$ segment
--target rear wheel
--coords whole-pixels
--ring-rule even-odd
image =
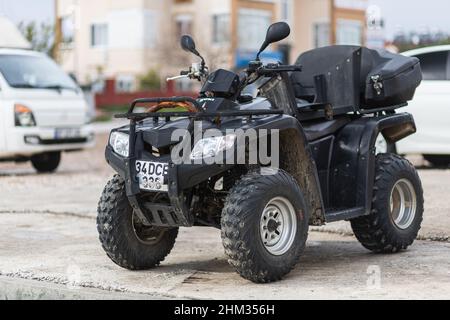
[[[123,179],[117,175],[107,184],[100,200],[98,208],[97,226],[100,241],[109,258],[118,265],[129,270],[143,270],[152,268],[158,265],[163,261],[173,248],[178,232],[178,228],[163,228],[148,226],[143,224],[133,210],[129,203],[125,190],[125,185]]]
[[[258,283],[265,283],[280,280],[295,267],[304,249],[308,234],[309,220],[309,212],[300,189],[294,178],[284,171],[267,169],[268,175],[262,175],[259,170],[245,175],[229,193],[222,215],[222,239],[229,262],[243,278]]]
[[[450,156],[448,155],[424,155],[425,160],[426,160],[436,167],[449,167],[450,165]]]
[[[372,206],[372,210],[370,215],[351,220],[352,228],[357,238],[365,248],[378,253],[394,253],[408,248],[415,240],[421,227],[423,216],[424,205],[423,192],[421,182],[416,170],[409,161],[396,155],[388,154],[383,154],[377,156],[376,173],[376,178]]]
[[[61,152],[48,152],[50,153],[45,153],[37,155],[32,156],[31,158],[31,162],[34,168],[40,173],[50,173],[56,171],[56,170],[59,166],[61,159]]]

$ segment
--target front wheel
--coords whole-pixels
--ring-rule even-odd
[[[370,215],[353,219],[351,223],[354,232],[357,238],[365,248],[377,253],[395,253],[408,248],[415,240],[421,227],[423,217],[424,205],[423,191],[420,179],[416,170],[410,162],[396,155],[388,154],[382,154],[377,156],[376,165],[376,176],[372,206],[372,210]]]
[[[300,188],[292,176],[282,170],[261,169],[267,171],[262,174],[258,171],[251,172],[242,178],[230,192],[223,210],[221,223],[223,244],[230,263],[242,277],[256,283],[266,283],[280,280],[295,267],[304,249],[308,234],[309,220],[309,211]]]
[[[31,162],[34,168],[40,173],[51,173],[55,171],[59,166],[61,159],[61,152],[47,152],[49,153],[45,153],[37,155],[31,157]]]
[[[100,241],[109,258],[116,264],[123,268],[131,270],[145,270],[157,266],[163,261],[173,248],[178,232],[178,228],[164,228],[145,226],[134,212],[128,201],[126,194],[124,181],[120,176],[116,175],[106,186],[100,200],[98,207],[97,227]]]

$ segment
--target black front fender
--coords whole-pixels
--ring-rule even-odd
[[[314,160],[310,146],[303,128],[298,120],[294,117],[287,115],[271,117],[256,121],[252,127],[255,129],[279,130],[279,146],[280,168],[286,171],[295,178],[303,192],[306,200],[310,207],[311,214],[310,219],[310,224],[319,226],[325,224],[325,208],[316,164]]]

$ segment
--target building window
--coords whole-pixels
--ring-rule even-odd
[[[288,22],[292,21],[291,20],[293,8],[292,6],[293,4],[292,0],[281,0],[281,20]]]
[[[326,46],[330,45],[330,24],[328,23],[315,23],[314,26],[314,47],[317,48]]]
[[[91,27],[91,46],[94,47],[100,47],[107,46],[108,44],[108,26],[105,22],[101,24],[92,24]]]
[[[272,15],[270,11],[253,9],[240,9],[239,12],[238,32],[239,42],[239,49],[254,51],[258,50],[264,41],[266,33],[260,30],[267,30],[270,25],[272,21]]]
[[[337,35],[336,39],[337,45],[361,45],[363,41],[363,29],[364,27],[361,21],[352,20],[340,19],[337,22]]]
[[[154,12],[146,11],[144,15],[144,39],[145,47],[148,48],[155,48],[158,40],[158,18],[159,20],[158,14]]]
[[[225,44],[229,43],[230,39],[230,15],[228,14],[215,14],[217,15],[213,15],[213,39],[212,39],[214,44]]]
[[[135,91],[135,77],[130,75],[121,75],[116,78],[115,85],[115,91],[118,93],[126,93]]]
[[[176,36],[179,38],[184,35],[191,35],[192,33],[192,16],[188,15],[180,15],[176,17]]]
[[[68,45],[73,43],[75,35],[75,31],[74,22],[73,16],[64,16],[60,18],[61,32],[61,37],[62,43]]]

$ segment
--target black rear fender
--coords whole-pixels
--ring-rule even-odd
[[[370,213],[373,191],[376,151],[375,143],[380,132],[389,143],[394,143],[416,132],[416,127],[412,115],[405,113],[378,117],[364,117],[350,123],[340,131],[335,140],[330,169],[330,203],[326,206],[332,208],[337,208],[342,210],[356,208],[361,208],[361,215],[366,215]]]

